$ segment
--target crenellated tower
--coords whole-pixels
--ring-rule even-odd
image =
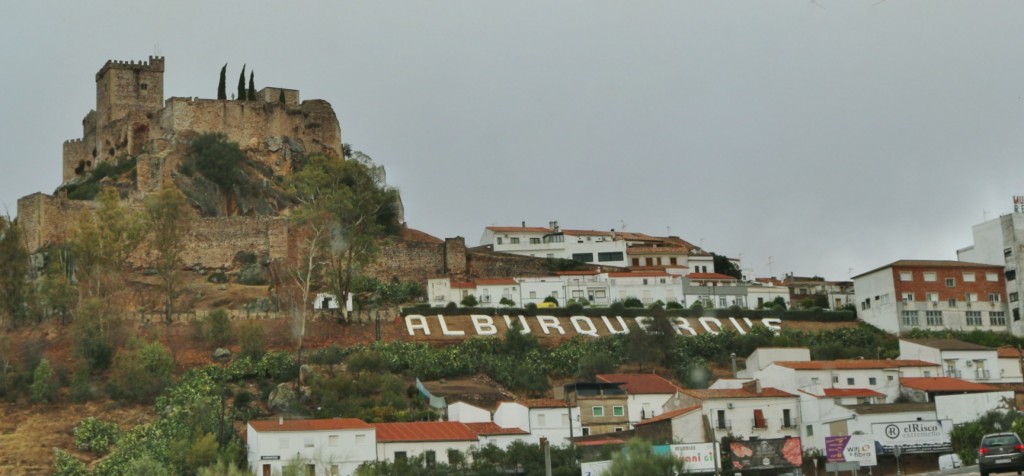
[[[100,125],[121,119],[136,111],[153,111],[163,107],[163,87],[164,57],[149,56],[149,62],[122,61],[108,60],[96,75],[96,103],[97,120]]]

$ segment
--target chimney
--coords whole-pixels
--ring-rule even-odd
[[[524,228],[526,227],[526,225],[525,221],[522,221],[521,223],[521,227]]]

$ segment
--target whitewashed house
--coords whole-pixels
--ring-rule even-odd
[[[1000,383],[1020,383],[1024,382],[1024,376],[1022,376],[1022,362],[1020,350],[1010,347],[1001,347],[997,349]]]
[[[797,395],[774,388],[762,387],[757,380],[746,383],[742,389],[682,389],[666,403],[664,410],[669,411],[700,404],[702,415],[710,422],[713,441],[719,441],[723,436],[730,435],[740,438],[759,438],[763,439],[799,436],[798,423],[799,399]]]
[[[570,437],[582,436],[582,428],[580,421],[579,408],[571,407],[566,401],[551,399],[537,399],[513,402],[508,400],[500,402],[493,416],[494,423],[503,428],[519,428],[529,433],[528,443],[538,443],[541,437],[545,437],[551,444],[558,445],[567,444]]]
[[[596,270],[581,270],[577,271],[563,271],[555,273],[563,282],[566,296],[571,300],[579,301],[585,298],[591,305],[600,306],[608,306],[611,302],[611,297],[610,285],[607,275]]]
[[[490,247],[492,251],[541,258],[572,259],[586,263],[620,267],[627,266],[626,255],[626,241],[615,239],[614,232],[587,230],[564,230],[555,222],[550,222],[548,227],[526,227],[524,222],[521,227],[493,226],[485,228],[479,244]]]
[[[365,462],[376,461],[376,431],[374,427],[358,419],[346,418],[307,420],[286,420],[282,418],[277,420],[252,420],[247,425],[248,463],[257,475],[281,474],[283,466],[297,462],[302,466],[303,474],[319,476],[346,476],[354,474],[357,467]]]
[[[421,455],[427,465],[438,464],[448,464],[455,450],[464,455],[479,444],[479,437],[466,424],[459,422],[432,421],[428,422],[381,423],[372,424],[376,429],[376,454],[379,461],[394,462]]]
[[[607,272],[613,301],[623,301],[629,298],[639,298],[646,307],[659,300],[664,303],[673,302],[679,302],[685,299],[683,294],[682,279],[679,275],[672,275],[663,271],[641,271],[637,272]]]
[[[747,308],[756,309],[773,303],[775,299],[781,297],[785,302],[787,308],[791,308],[790,299],[790,289],[781,282],[772,278],[758,278],[751,282],[746,289],[747,293]]]
[[[601,374],[596,376],[598,382],[621,383],[620,388],[627,391],[627,410],[629,425],[633,426],[641,421],[652,418],[663,413],[662,409],[666,402],[680,390],[675,384],[655,374]]]
[[[530,442],[530,434],[526,431],[520,428],[515,427],[509,428],[503,428],[492,422],[476,422],[472,423],[465,423],[468,428],[478,435],[480,446],[493,445],[504,450],[508,448],[511,444],[517,441]]]
[[[636,436],[648,440],[669,440],[676,444],[693,443],[703,443],[707,440],[701,405],[692,405],[663,413],[655,417],[638,422],[634,427]]]
[[[942,376],[955,378],[978,382],[997,382],[1001,380],[999,373],[1000,366],[997,349],[953,339],[900,339],[900,357],[906,359],[918,359],[942,364]]]
[[[490,412],[482,408],[460,401],[448,404],[447,407],[447,417],[448,421],[453,421],[465,423],[491,422],[491,416]]]
[[[516,299],[517,307],[523,307],[529,304],[539,305],[544,302],[546,298],[551,297],[555,299],[559,307],[564,307],[567,303],[565,283],[561,277],[555,276],[544,276],[540,277],[522,277],[517,279],[520,291],[518,299]]]

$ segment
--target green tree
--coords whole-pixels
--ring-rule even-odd
[[[85,464],[70,454],[58,448],[54,448],[54,470],[53,474],[56,476],[88,476],[89,472]]]
[[[159,461],[150,455],[142,455],[142,456],[130,462],[127,466],[128,472],[125,474],[155,476],[172,476],[172,471],[168,469],[166,464]]]
[[[225,310],[221,309],[216,309],[208,315],[206,319],[209,326],[209,337],[214,346],[221,347],[229,345],[233,340],[233,332],[229,316]]]
[[[76,307],[78,300],[78,291],[72,275],[72,271],[69,265],[69,253],[67,248],[59,247],[52,250],[51,257],[54,261],[47,268],[41,283],[41,299],[47,313],[58,316],[61,324],[67,324],[68,318]]]
[[[115,352],[118,346],[118,341],[120,326],[120,321],[106,317],[104,305],[100,300],[94,298],[85,301],[80,307],[77,317],[72,326],[72,333],[75,353],[84,360],[88,369],[93,372],[100,372],[107,369],[111,364]]]
[[[246,65],[243,65],[243,67],[239,77],[237,89],[237,94],[236,99],[242,101],[246,100],[247,94],[246,95],[245,78],[245,73]]]
[[[266,337],[262,326],[254,322],[245,322],[239,327],[240,357],[248,357],[256,361],[266,352]]]
[[[473,307],[477,306],[478,302],[475,296],[471,294],[464,296],[460,302],[463,307]]]
[[[382,169],[373,166],[368,157],[364,160],[346,160],[314,155],[301,170],[293,174],[289,180],[289,189],[300,204],[298,213],[321,216],[329,219],[331,238],[328,245],[329,267],[328,279],[330,286],[341,303],[347,302],[352,286],[354,276],[376,256],[380,239],[398,232],[398,213],[399,196],[397,190],[384,185]],[[342,305],[342,316],[348,319],[348,310]]]
[[[0,217],[0,262],[4,263],[0,267],[0,310],[6,318],[8,326],[16,326],[26,323],[29,319],[29,308],[28,304],[31,287],[29,280],[29,254],[22,237],[21,229],[16,222],[7,217]]]
[[[110,448],[116,443],[123,433],[116,423],[98,419],[94,417],[88,417],[80,422],[74,429],[75,445],[79,450],[86,451],[99,455],[106,454]]]
[[[227,100],[226,91],[226,73],[227,63],[222,67],[219,77],[219,80],[217,92],[217,98],[220,100]]]
[[[58,384],[54,377],[53,371],[47,360],[43,359],[36,367],[33,373],[33,380],[30,389],[30,396],[32,401],[36,403],[51,402],[56,399],[58,390]]]
[[[713,266],[716,273],[727,275],[741,280],[743,279],[742,272],[736,264],[726,256],[712,253],[713,261]]]
[[[128,266],[128,258],[136,249],[145,236],[145,222],[141,214],[124,207],[119,193],[116,189],[108,187],[102,190],[97,198],[100,204],[96,213],[82,213],[72,238],[72,249],[75,265],[75,274],[79,283],[79,290],[83,303],[86,298],[97,298],[106,306],[109,301],[109,295],[123,285],[122,275]]]
[[[634,438],[629,440],[623,450],[615,454],[612,459],[612,464],[604,474],[608,476],[633,476],[637,475],[654,476],[672,476],[683,473],[683,462],[675,458],[670,454],[654,455],[652,446],[645,441]]]
[[[153,253],[150,265],[155,271],[161,282],[164,296],[164,312],[166,325],[172,323],[173,302],[181,287],[183,262],[183,245],[192,217],[192,213],[183,194],[172,184],[168,183],[163,186],[160,191],[147,197],[145,206],[148,228],[150,232],[150,247]]]
[[[197,476],[250,476],[252,473],[237,465],[238,464],[228,459],[222,457],[218,457],[217,462],[211,465],[201,468],[197,472]]]
[[[240,168],[246,156],[237,143],[229,141],[226,135],[219,133],[205,133],[198,136],[189,143],[188,156],[186,160],[204,177],[217,185],[223,194],[228,197],[235,186],[245,180]]]
[[[247,100],[252,101],[256,101],[256,93],[254,83],[254,71],[250,71],[249,83],[247,93]]]
[[[174,362],[169,350],[157,341],[137,347],[123,350],[116,355],[111,369],[110,378],[108,384],[108,390],[112,398],[134,402],[150,402],[171,382],[171,378],[174,367]]]
[[[585,355],[579,360],[577,377],[587,381],[594,381],[597,375],[615,372],[618,363],[614,356],[607,352],[598,350],[589,353]]]

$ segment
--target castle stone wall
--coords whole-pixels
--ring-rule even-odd
[[[241,251],[250,252],[260,255],[266,254],[273,258],[286,256],[288,252],[289,235],[288,220],[282,217],[212,217],[197,219],[185,240],[183,260],[186,264],[201,264],[208,267],[228,267],[232,262],[236,254]]]
[[[28,250],[32,252],[49,243],[64,243],[76,227],[81,214],[97,207],[98,203],[93,202],[69,200],[40,193],[37,193],[20,198],[17,203],[18,209],[18,221],[24,232]]]
[[[393,276],[406,281],[414,281],[425,284],[427,279],[444,275],[444,251],[445,245],[441,243],[397,240],[388,240],[381,246],[376,261],[366,268],[366,273],[382,280],[390,280]]]

